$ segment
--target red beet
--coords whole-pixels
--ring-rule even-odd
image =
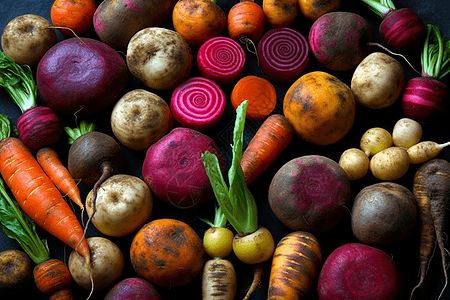
[[[246,59],[246,55],[245,52],[239,43],[228,37],[214,37],[203,43],[198,52],[197,57],[197,64],[199,71],[203,76],[212,80],[221,85],[226,85],[238,80],[242,73]]]
[[[156,288],[152,284],[145,280],[141,278],[135,277],[130,277],[122,280],[113,286],[105,296],[104,300],[162,300],[162,297]]]
[[[18,133],[20,138],[26,146],[34,150],[37,150],[45,146],[47,146],[57,142],[64,132],[59,118],[51,108],[42,106],[34,106],[24,111],[24,112],[19,118],[17,124]]]
[[[345,71],[353,69],[372,51],[370,43],[375,40],[372,27],[364,18],[357,14],[348,12],[334,11],[323,15],[316,20],[310,28],[308,40],[312,53],[319,63],[326,68],[337,71]]]
[[[268,80],[280,83],[286,83],[294,81],[300,77],[304,72],[308,64],[310,55],[310,50],[307,39],[298,31],[287,27],[278,28],[272,29],[265,33],[258,44],[257,51],[260,69]]]
[[[172,93],[170,105],[173,116],[180,125],[186,127],[201,131],[209,129],[217,123],[222,116],[225,109],[226,97],[223,91],[218,84],[208,78],[200,77],[191,77],[179,85]]]
[[[381,250],[364,244],[356,243],[349,243],[341,246],[336,249],[329,255],[324,264],[319,275],[318,282],[318,291],[320,300],[392,300],[396,299],[400,293],[402,282],[402,276],[396,264],[388,254]]]
[[[60,42],[48,50],[39,63],[37,69],[36,77],[38,88],[42,97],[49,106],[56,111],[65,114],[88,115],[106,108],[117,101],[125,89],[128,81],[128,69],[124,60],[114,49],[102,42],[88,38],[71,38]]]

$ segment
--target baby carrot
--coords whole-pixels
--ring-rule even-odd
[[[275,114],[267,118],[263,123],[247,146],[247,147],[242,156],[241,163],[247,185],[251,183],[267,169],[290,143],[293,139],[295,135],[294,131],[288,120],[283,115]]]
[[[36,157],[40,165],[44,171],[47,175],[61,192],[66,195],[79,206],[82,211],[84,210],[79,189],[77,184],[66,167],[62,163],[59,158],[56,150],[50,147],[45,147],[38,150],[36,154]]]

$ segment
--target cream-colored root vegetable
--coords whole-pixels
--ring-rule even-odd
[[[398,147],[402,147],[407,149],[412,146],[420,142],[422,135],[422,127],[420,123],[412,119],[408,118],[403,118],[398,120],[394,126],[392,134],[393,144]]]
[[[380,127],[374,127],[366,131],[361,138],[360,143],[360,147],[363,152],[368,156],[372,156],[381,151],[392,146],[393,144],[393,139],[391,133],[385,129]]]
[[[355,180],[363,178],[367,173],[369,169],[369,157],[360,149],[354,148],[350,148],[343,152],[341,156],[339,161],[339,165],[343,168],[349,179],[350,180]]]
[[[381,151],[376,154],[371,158],[369,168],[373,175],[378,179],[386,181],[391,181],[399,179],[408,171],[410,165],[410,161],[409,156],[407,150],[401,147],[392,146]]]
[[[410,158],[410,164],[420,164],[432,159],[439,155],[443,148],[447,147],[450,143],[450,142],[445,143],[441,144],[431,141],[424,141],[414,145],[407,149],[407,152]]]

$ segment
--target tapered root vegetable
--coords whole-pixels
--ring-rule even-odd
[[[300,300],[306,298],[313,283],[320,269],[322,261],[322,251],[319,243],[315,236],[308,232],[302,231],[295,231],[287,235],[280,240],[275,250],[272,263],[269,281],[268,296],[268,300],[286,299],[295,300]]]
[[[420,222],[419,237],[420,244],[419,253],[420,260],[419,277],[419,281],[412,291],[411,298],[414,292],[424,281],[436,242],[440,251],[445,281],[444,286],[439,297],[440,298],[447,285],[448,280],[447,271],[447,251],[444,244],[445,238],[444,226],[446,211],[448,209],[450,193],[450,163],[442,159],[433,159],[422,164],[416,172],[414,178],[413,189],[413,193],[418,203],[418,221]]]
[[[392,146],[393,145],[393,141],[391,133],[385,129],[380,127],[375,127],[366,131],[362,136],[360,142],[360,146],[361,150],[365,152],[366,155],[370,157],[383,150]]]
[[[57,291],[62,290],[69,287],[72,282],[72,277],[68,268],[63,262],[58,259],[50,259],[35,266],[33,272],[34,277],[36,286],[41,293],[48,295],[55,293]]]
[[[445,143],[441,144],[431,141],[423,141],[412,146],[407,149],[408,154],[410,158],[410,163],[415,164],[420,164],[430,160],[436,157],[442,150],[444,148],[450,145],[450,142]]]
[[[265,120],[247,146],[242,156],[241,165],[247,185],[251,183],[255,180],[269,167],[291,142],[295,136],[295,132],[287,119],[283,115],[275,114],[270,116]]]
[[[339,164],[344,170],[350,180],[355,180],[363,178],[369,170],[369,157],[360,149],[355,148],[351,148],[344,151],[341,156],[339,160]]]
[[[403,118],[398,120],[394,126],[392,133],[393,144],[398,147],[402,147],[407,149],[412,146],[416,144],[421,140],[422,136],[422,127],[420,123],[415,120],[408,118]]]
[[[376,154],[370,159],[370,163],[369,168],[374,177],[378,179],[388,181],[392,181],[397,180],[404,176],[409,169],[410,165],[410,159],[408,153],[404,148],[392,146],[381,151]]]
[[[237,278],[235,269],[232,263],[225,259],[211,259],[206,262],[203,268],[202,279],[202,300],[230,300],[234,299],[237,289]]]

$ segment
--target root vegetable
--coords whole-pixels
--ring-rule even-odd
[[[423,129],[420,123],[412,119],[408,118],[403,118],[398,120],[394,126],[392,133],[393,144],[398,147],[402,147],[407,149],[412,146],[420,142],[422,137],[422,133]]]
[[[111,286],[119,279],[123,272],[124,268],[124,257],[122,252],[118,246],[115,243],[108,239],[103,237],[91,237],[86,239],[90,248],[92,265],[91,270],[92,278],[84,260],[74,251],[71,252],[68,262],[68,267],[72,276],[74,281],[81,287],[88,290],[91,290],[93,284],[95,290],[103,290]]]
[[[391,133],[385,129],[380,127],[374,127],[366,131],[362,136],[360,142],[360,147],[363,152],[369,157],[373,156],[379,152],[392,146],[393,144],[393,139]]]
[[[53,46],[57,43],[57,36],[55,30],[51,28],[52,24],[45,18],[41,16],[33,14],[26,14],[15,17],[4,27],[1,39],[2,48],[5,54],[16,62],[21,65],[28,65],[33,68],[35,68],[45,53]]]
[[[420,264],[419,271],[419,281],[413,289],[411,293],[411,297],[416,289],[421,286],[425,278],[434,250],[436,243],[440,252],[445,281],[444,286],[440,294],[438,300],[447,286],[448,279],[447,272],[447,258],[448,252],[444,245],[445,237],[444,226],[446,211],[448,209],[450,190],[450,163],[442,159],[433,159],[422,164],[416,172],[414,176],[413,193],[418,203],[419,239],[420,248],[419,249]]]
[[[29,287],[33,281],[33,262],[27,254],[21,250],[6,250],[1,252],[0,253],[0,290],[3,295],[8,295],[12,296],[15,295],[23,289]]]
[[[290,27],[295,20],[298,14],[298,0],[264,0],[262,2],[262,6],[265,16],[266,22],[273,28],[285,28]]]
[[[137,277],[130,277],[122,280],[113,286],[108,292],[105,296],[104,300],[133,300],[137,299],[142,300],[164,300],[156,287],[147,281],[141,278]]]
[[[249,48],[249,44],[253,44],[259,41],[259,39],[263,36],[264,32],[265,19],[266,19],[263,9],[260,5],[253,1],[241,0],[230,8],[227,18],[227,30],[229,35],[232,39],[240,42]]]
[[[308,21],[313,22],[323,15],[330,12],[334,11],[338,11],[341,7],[342,3],[342,0],[329,0],[325,1],[319,0],[298,0],[299,9],[301,13]]]
[[[369,168],[374,177],[381,180],[388,181],[392,181],[397,180],[404,176],[409,169],[410,165],[410,159],[408,153],[404,148],[392,146],[381,151],[376,154],[370,159],[370,163]]]
[[[407,149],[411,164],[420,164],[425,162],[436,157],[440,153],[442,149],[450,145],[450,142],[439,144],[435,142],[431,141],[423,141],[412,146]]]
[[[341,155],[339,160],[339,164],[344,170],[350,180],[357,180],[362,178],[366,175],[369,170],[369,158],[361,149],[355,148],[351,148],[344,151]]]
[[[225,259],[211,259],[206,262],[203,268],[202,279],[202,300],[233,300],[235,296],[237,289],[237,277],[235,269],[232,263]]]
[[[126,59],[129,70],[136,78],[149,88],[157,90],[166,90],[173,89],[188,78],[193,66],[193,56],[191,48],[180,34],[173,30],[159,27],[147,27],[134,34],[127,46],[127,52]]]
[[[93,24],[93,17],[97,7],[95,0],[55,0],[50,10],[50,14],[53,25],[59,29],[65,36],[74,36],[74,32],[78,37],[82,35],[92,28]]]
[[[393,105],[402,94],[405,82],[405,74],[402,65],[394,58],[381,52],[374,52],[363,59],[356,68],[351,79],[351,88],[355,96],[356,101],[363,106],[373,109],[382,109]]]

